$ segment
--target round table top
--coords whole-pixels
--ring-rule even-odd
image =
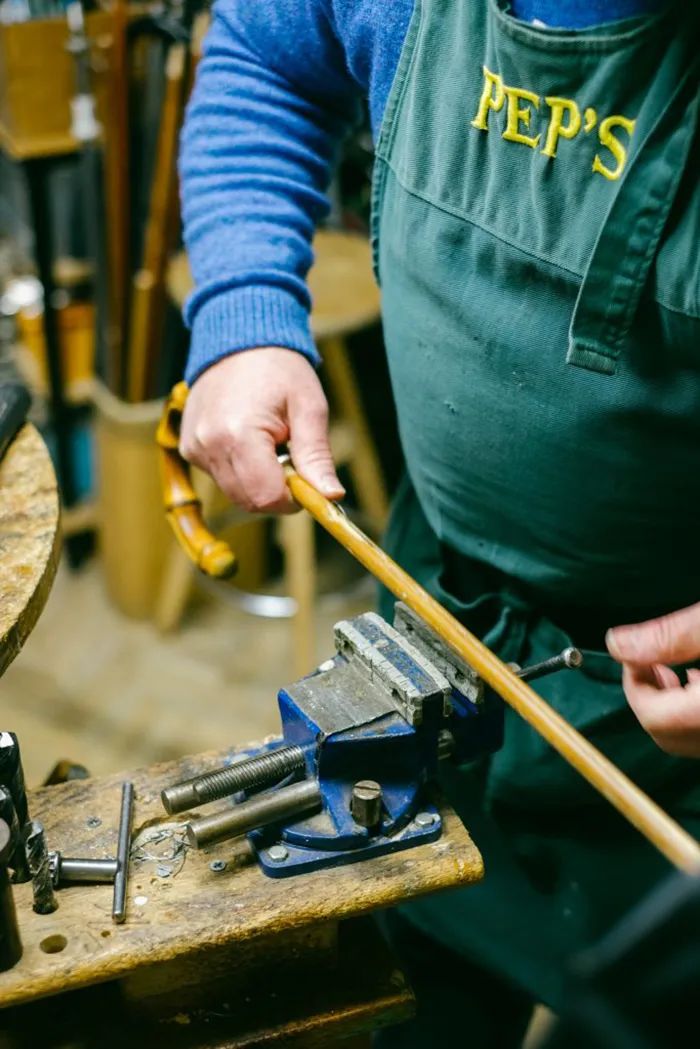
[[[60,510],[56,477],[46,445],[33,425],[27,424],[21,430],[8,449],[0,465],[0,674],[4,671],[19,652],[45,605],[57,567],[60,547],[59,534]]]
[[[321,228],[316,233],[313,245],[315,261],[308,275],[308,284],[312,300],[311,326],[315,338],[319,340],[351,334],[377,322],[380,315],[380,293],[373,276],[370,244],[366,237],[356,233]],[[182,305],[192,289],[193,282],[187,257],[184,252],[178,252],[170,261],[166,278],[169,295],[178,306]]]

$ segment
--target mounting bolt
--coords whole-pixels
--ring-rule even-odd
[[[415,817],[414,822],[417,827],[421,829],[425,829],[431,826],[436,822],[436,818],[435,814],[428,812],[419,812]]]
[[[365,780],[355,783],[352,791],[350,809],[352,817],[359,825],[369,829],[377,826],[381,819],[382,807],[382,790],[380,784],[371,780]]]
[[[289,853],[285,846],[281,844],[272,845],[268,850],[268,858],[275,863],[280,863],[284,862],[288,859]]]
[[[101,826],[102,822],[101,818],[96,816],[89,816],[86,821],[86,826],[91,829]]]
[[[226,869],[227,865],[226,861],[220,859],[216,859],[211,861],[209,865],[211,871],[218,873],[222,872]]]

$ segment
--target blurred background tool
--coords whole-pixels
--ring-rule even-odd
[[[26,420],[30,404],[30,397],[26,388],[18,383],[0,383],[0,460],[4,455],[8,446]]]
[[[0,972],[4,972],[15,965],[22,955],[22,949],[13,894],[8,871],[8,866],[14,849],[13,834],[9,825],[0,817]]]

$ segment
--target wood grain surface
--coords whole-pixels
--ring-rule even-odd
[[[0,465],[0,674],[16,657],[46,603],[58,564],[60,514],[56,478],[47,448],[39,434],[32,425],[25,425],[11,445]]]
[[[221,962],[228,978],[238,965],[243,973],[254,970],[256,954],[268,962],[275,952],[298,959],[302,954],[330,956],[337,948],[330,930],[335,923],[421,895],[473,883],[483,876],[482,858],[453,810],[441,803],[444,833],[438,842],[344,867],[278,880],[267,878],[259,869],[244,838],[221,844],[199,853],[183,847],[182,824],[164,816],[159,797],[162,787],[222,764],[231,752],[218,752],[146,768],[128,774],[137,792],[126,924],[115,927],[111,921],[111,885],[59,889],[59,909],[51,915],[36,915],[31,908],[31,886],[23,885],[14,888],[25,955],[16,967],[0,976],[0,1007],[127,976],[138,994],[161,995],[165,981],[202,982],[200,967],[207,959],[214,973]],[[103,857],[115,855],[122,775],[82,781],[37,790],[30,798],[31,813],[45,824],[49,847],[70,856]],[[219,874],[209,868],[213,859],[225,860],[226,868]]]

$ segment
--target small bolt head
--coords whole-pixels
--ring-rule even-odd
[[[267,853],[270,860],[275,863],[280,863],[284,862],[288,859],[289,853],[286,847],[281,844],[277,844],[270,847]]]
[[[227,867],[226,861],[220,859],[216,859],[210,862],[209,867],[212,872],[217,873],[223,872]]]
[[[97,816],[89,816],[86,821],[86,826],[91,829],[101,826],[102,822],[101,818]]]
[[[414,822],[418,828],[423,829],[433,826],[436,821],[436,817],[435,814],[428,812],[419,812],[416,816]]]

